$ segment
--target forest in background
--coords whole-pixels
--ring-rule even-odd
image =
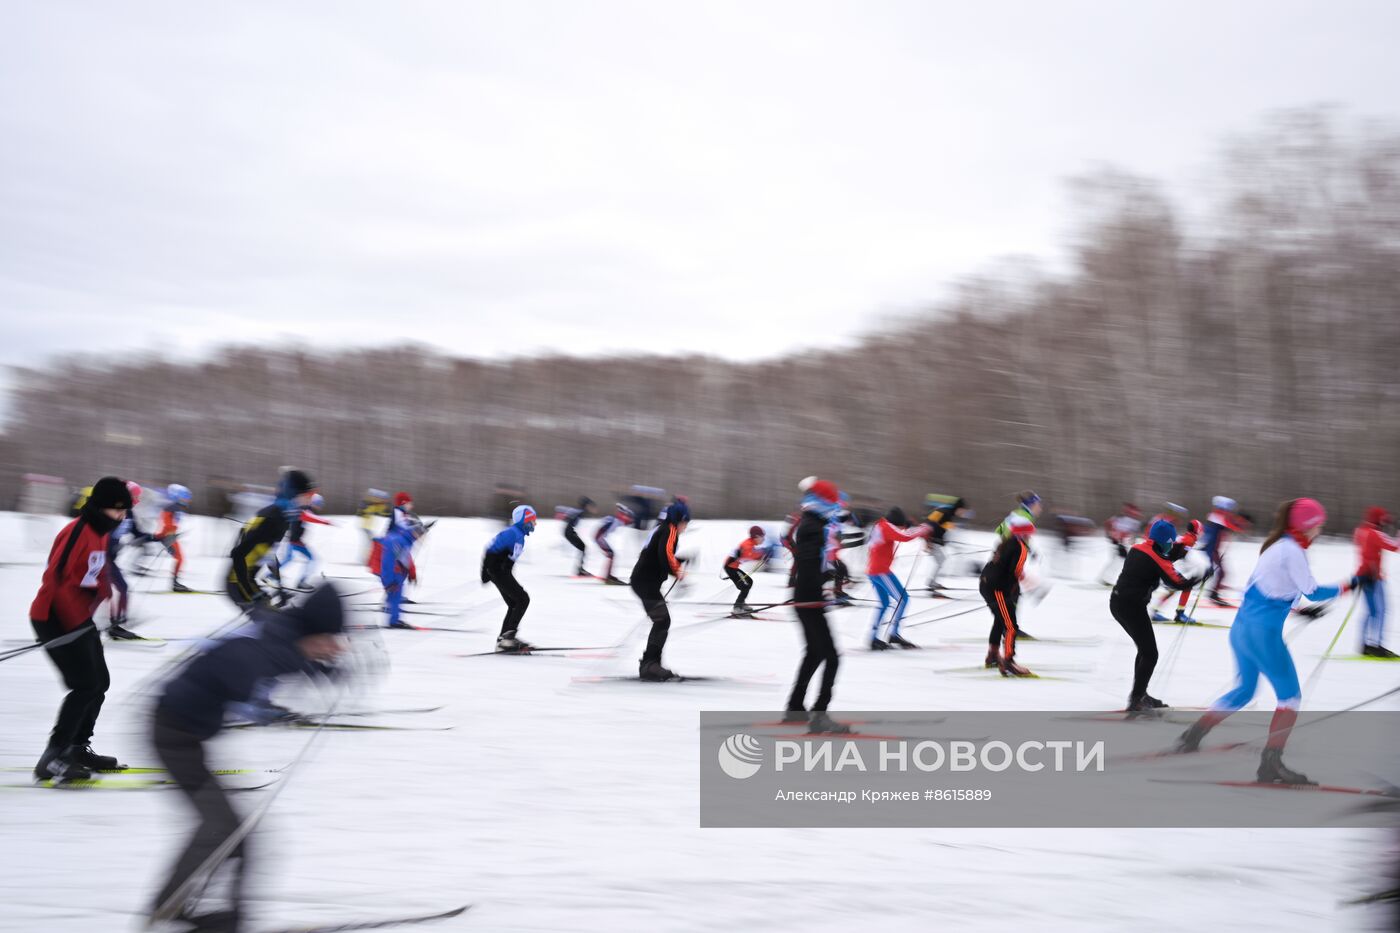
[[[1350,525],[1368,503],[1398,505],[1396,465],[1400,457],[1400,134],[1390,127],[1349,123],[1327,108],[1282,113],[1225,145],[1210,174],[1208,212],[1190,220],[1154,180],[1106,168],[1072,180],[1072,268],[1051,276],[1027,261],[1007,260],[960,285],[952,299],[870,334],[853,347],[744,364],[698,357],[461,359],[417,345],[327,352],[232,346],[196,363],[137,356],[112,362],[75,357],[14,371],[10,421],[0,442],[0,502],[12,508],[22,473],[54,474],[79,485],[105,473],[192,487],[197,510],[212,508],[218,481],[271,484],[281,464],[301,465],[319,480],[331,511],[349,511],[367,486],[411,490],[424,514],[485,514],[499,482],[521,487],[542,512],[586,494],[607,507],[632,482],[688,495],[698,517],[776,517],[793,507],[798,479],[815,472],[876,501],[916,507],[926,492],[962,494],[992,523],[1004,515],[1014,491],[1030,486],[1062,510],[1104,518],[1126,498],[1150,508],[1169,498],[1202,512],[1213,494],[1231,495],[1262,520],[1285,497],[1316,495],[1334,512],[1333,529]]]

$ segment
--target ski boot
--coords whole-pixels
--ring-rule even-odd
[[[1193,617],[1189,615],[1182,609],[1178,609],[1175,613],[1173,621],[1179,624],[1192,625],[1197,624],[1197,620]]]
[[[851,734],[853,730],[848,725],[835,721],[824,711],[813,711],[810,717],[808,734]]]
[[[1395,653],[1380,645],[1365,645],[1361,652],[1362,656],[1384,659],[1393,659],[1397,657]]]
[[[113,621],[106,631],[109,638],[115,641],[124,640],[145,640],[125,627],[125,620]]]
[[[1151,617],[1151,622],[1167,622],[1168,620],[1166,616],[1159,610],[1154,610]]]
[[[528,653],[532,649],[533,645],[520,639],[516,635],[516,630],[512,629],[504,632],[498,638],[495,649],[497,653],[523,654]]]
[[[890,649],[890,644],[878,638],[872,638],[870,642],[870,651],[884,651]]]
[[[1002,677],[1031,678],[1036,676],[1034,673],[1016,663],[1013,657],[1000,658],[999,667],[999,671]]]
[[[1257,772],[1257,779],[1259,783],[1294,785],[1315,785],[1316,781],[1311,781],[1304,775],[1290,769],[1281,762],[1282,749],[1276,748],[1265,748],[1261,755],[1260,762]]]
[[[833,594],[832,603],[833,607],[839,608],[850,607],[853,603],[853,599],[845,593],[838,593]]]
[[[894,634],[889,639],[888,644],[891,646],[897,646],[903,649],[919,649],[919,646],[905,639],[900,634]]]
[[[90,745],[74,745],[69,748],[66,760],[90,771],[103,771],[108,772],[125,770],[127,766],[120,763],[116,757],[96,754]]]
[[[618,578],[610,575],[604,579],[605,585],[626,585],[625,582]]]
[[[999,650],[995,647],[991,647],[988,652],[984,660],[984,668],[989,669],[999,668],[1000,664]]]
[[[1138,718],[1146,718],[1161,717],[1161,711],[1167,705],[1145,693],[1142,697],[1130,698],[1126,708],[1129,719]]]
[[[789,710],[785,711],[781,721],[784,723],[805,723],[809,721],[809,713],[804,709],[798,709],[796,710]]]
[[[1183,754],[1195,753],[1199,750],[1201,742],[1209,730],[1198,720],[1179,736],[1173,749],[1174,753]]]
[[[751,618],[755,610],[751,607],[741,601],[733,606],[731,614],[732,618]]]
[[[179,593],[188,593],[193,592],[190,588],[181,583],[178,579],[172,580],[172,592]]]
[[[644,681],[657,682],[663,682],[678,679],[678,675],[663,666],[659,660],[641,660],[639,664],[639,678]]]
[[[52,746],[47,748],[36,765],[33,772],[34,779],[39,782],[50,780],[57,784],[91,779],[91,770],[69,759],[67,750],[60,751]]]

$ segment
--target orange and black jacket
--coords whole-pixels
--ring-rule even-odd
[[[1113,589],[1111,599],[1146,605],[1160,582],[1173,589],[1187,589],[1196,582],[1182,577],[1174,568],[1169,558],[1163,556],[1154,549],[1151,541],[1144,541],[1130,548],[1119,577]]]
[[[679,533],[678,527],[669,521],[662,521],[656,525],[641,552],[632,574],[632,581],[640,580],[660,583],[670,576],[677,575],[682,567],[675,554],[675,549]]]
[[[241,528],[239,536],[231,554],[231,566],[227,581],[235,586],[243,599],[251,601],[263,594],[254,579],[259,564],[271,549],[276,547],[288,531],[289,523],[281,508],[276,502],[263,508]]]
[[[1024,569],[1030,553],[1027,544],[1020,538],[1013,536],[1003,541],[998,547],[991,560],[984,568],[981,575],[981,580],[992,588],[1005,593],[1018,595],[1020,590],[1020,582],[1024,574]]]

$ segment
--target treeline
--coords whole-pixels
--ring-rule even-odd
[[[74,359],[17,372],[10,427],[0,449],[9,490],[26,470],[85,480],[109,470],[149,481],[186,483],[207,507],[219,480],[271,483],[280,464],[303,465],[319,478],[333,510],[349,509],[365,486],[412,489],[427,514],[481,514],[491,509],[496,483],[519,485],[542,510],[585,494],[606,504],[631,482],[688,494],[700,517],[773,517],[792,506],[799,477],[818,472],[877,500],[915,505],[929,491],[961,493],[994,522],[1016,489],[1032,486],[1063,510],[1102,518],[1127,498],[1151,507],[1169,498],[1203,510],[1212,494],[1231,495],[1262,519],[1281,498],[1315,494],[1347,524],[1370,502],[1397,504],[1400,416],[1400,136],[1388,128],[1346,125],[1325,109],[1284,114],[1228,145],[1215,167],[1209,207],[1190,222],[1154,182],[1107,170],[1075,181],[1074,270],[1056,277],[1010,261],[961,287],[955,299],[872,335],[851,349],[744,365],[697,357],[536,358],[497,362],[456,359],[413,346],[322,354],[232,347],[199,364],[137,358],[112,364]]]

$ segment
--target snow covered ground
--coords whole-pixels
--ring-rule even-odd
[[[575,680],[601,674],[634,672],[639,648],[574,657],[463,657],[492,647],[503,605],[477,582],[480,551],[494,523],[447,519],[421,546],[419,608],[452,615],[408,618],[469,632],[385,632],[392,670],[373,691],[345,703],[358,710],[442,705],[439,712],[368,719],[447,731],[326,732],[287,784],[255,838],[258,925],[335,921],[475,904],[467,915],[424,929],[514,931],[597,930],[992,930],[1373,929],[1378,915],[1340,902],[1378,889],[1388,837],[1364,830],[703,830],[697,827],[697,711],[781,708],[802,647],[795,622],[731,621],[685,628],[724,609],[701,602],[733,599],[718,567],[748,523],[698,521],[681,546],[699,557],[692,584],[675,600],[666,662],[680,673],[741,675],[758,683],[644,684]],[[24,787],[63,693],[52,665],[37,651],[0,664],[0,815],[0,930],[61,932],[133,929],[186,828],[185,802],[177,792],[51,791]],[[835,709],[1110,709],[1123,705],[1133,648],[1107,612],[1107,590],[1051,574],[1073,568],[1047,561],[1055,588],[1023,621],[1036,635],[1103,636],[1094,646],[1023,643],[1021,661],[1070,669],[1063,680],[1017,681],[937,672],[980,662],[990,616],[983,610],[906,630],[926,651],[877,653],[859,650],[871,616],[868,604],[832,613],[845,649]],[[152,677],[201,636],[235,615],[222,595],[168,595],[159,575],[137,579],[132,614],[144,634],[172,639],[163,647],[108,647],[113,683],[95,738],[96,748],[136,765],[154,763],[144,739]],[[640,610],[629,590],[568,579],[572,559],[556,524],[545,520],[531,540],[517,574],[534,599],[521,634],[540,645],[607,645],[639,634]],[[1171,703],[1201,706],[1227,687],[1233,674],[1223,629],[1191,629],[1168,667],[1175,629],[1158,629],[1163,657],[1152,691]],[[44,550],[60,523],[0,515],[0,598],[11,607],[2,648],[23,644]],[[352,520],[310,529],[307,539],[367,619],[376,599],[371,578],[355,567],[362,541]],[[1308,709],[1340,708],[1392,687],[1400,666],[1332,660],[1306,702]],[[219,739],[220,766],[277,768],[291,762],[310,734],[302,729],[240,730]],[[195,518],[188,538],[187,584],[216,590],[234,523]],[[1332,614],[1292,642],[1304,678],[1337,629]],[[1351,547],[1338,541],[1313,550],[1314,570],[1323,582],[1351,572]],[[1234,582],[1243,583],[1258,546],[1237,542],[1230,552]],[[750,602],[782,600],[783,575],[762,574]],[[327,700],[293,685],[285,702],[310,711]],[[625,576],[639,541],[623,542],[617,569]],[[1096,547],[1077,570],[1089,578],[1103,561]],[[896,569],[907,572],[919,546],[906,545]],[[1354,624],[1337,653],[1356,652]],[[267,790],[237,798],[250,811]],[[985,545],[991,537],[967,533],[965,546]],[[1202,617],[1228,622],[1228,612],[1201,610]]]

